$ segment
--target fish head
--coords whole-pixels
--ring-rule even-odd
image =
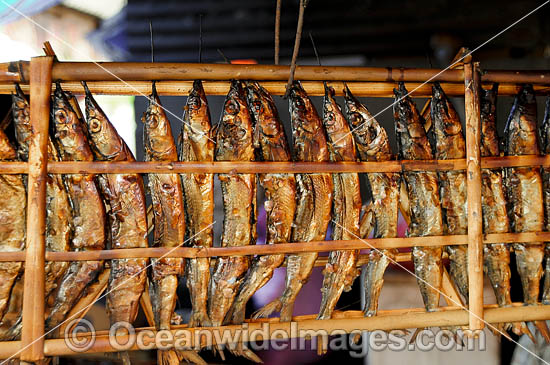
[[[358,149],[360,156],[362,160],[387,160],[392,157],[391,148],[389,144],[389,139],[386,130],[379,124],[366,107],[358,100],[354,96],[346,85],[344,91],[347,118]]]
[[[142,121],[144,124],[144,148],[148,159],[173,159],[177,155],[175,145],[173,141],[172,133],[170,123],[161,104],[160,99],[157,93],[155,83],[153,83],[152,89],[152,93],[149,97],[149,104],[147,109],[142,116]]]
[[[279,118],[275,104],[270,94],[261,85],[256,82],[250,82],[246,85],[248,106],[251,111],[255,121],[254,130],[254,144],[256,148],[260,149],[263,159],[267,161],[287,161],[291,158],[284,128]]]
[[[398,88],[394,89],[394,93],[396,99],[393,105],[394,118],[395,122],[395,129],[399,150],[400,157],[407,159],[429,159],[433,158],[431,147],[428,141],[424,125],[423,119],[407,91],[403,82],[399,82]]]
[[[318,114],[312,102],[299,81],[294,81],[289,92],[289,108],[292,122],[296,130],[302,130],[310,134],[315,134],[318,130],[320,126],[319,121]]]
[[[545,154],[550,154],[550,96],[547,96],[546,101],[546,106],[542,125],[541,126],[541,133],[542,147]]]
[[[540,150],[539,146],[537,124],[537,110],[535,94],[532,85],[527,84],[522,86],[519,92],[515,97],[511,112],[505,127],[505,147],[507,155],[524,155],[539,154]]]
[[[192,136],[196,134],[202,136],[209,135],[211,128],[211,124],[210,113],[206,96],[201,80],[194,80],[193,87],[190,92],[184,110],[184,122],[190,135]]]
[[[31,136],[32,136],[32,129],[30,123],[30,105],[19,84],[15,84],[15,93],[12,93],[12,111],[15,130],[16,138],[18,142],[18,156],[24,160],[28,160],[28,148]]]
[[[231,83],[230,89],[225,101],[220,121],[217,127],[216,158],[222,160],[242,160],[244,161],[253,160],[254,156],[252,141],[252,120],[247,105],[245,92],[241,81],[234,79]]]
[[[68,99],[59,82],[57,82],[53,97],[52,110],[52,128],[54,132],[54,137],[63,147],[63,153],[68,160],[76,159],[76,155],[89,154],[85,125],[79,120],[78,116],[74,111]]]
[[[461,158],[465,157],[465,141],[462,132],[462,124],[458,115],[452,104],[445,94],[439,83],[435,82],[432,87],[432,96],[430,104],[431,112],[431,118],[432,126],[428,135],[430,139],[433,151],[436,158]]]
[[[340,107],[336,101],[334,88],[325,83],[325,94],[323,102],[323,123],[326,130],[333,161],[356,161],[356,153],[354,139],[348,123],[345,118]]]
[[[86,121],[89,137],[91,141],[91,145],[95,156],[98,160],[123,160],[126,158],[125,153],[125,146],[123,141],[105,114],[95,100],[85,83],[83,83],[86,93],[85,103],[86,115]]]

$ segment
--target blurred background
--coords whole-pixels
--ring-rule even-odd
[[[273,63],[275,0],[228,1],[72,0],[1,0],[0,8],[0,62],[25,59],[42,54],[43,41],[50,41],[60,60],[83,61],[151,61],[149,22],[154,28],[154,59],[158,62],[198,62],[199,20],[202,16],[202,62],[223,62],[219,49],[234,63]],[[458,2],[447,0],[388,1],[356,0],[341,1],[311,0],[305,13],[304,30],[298,65],[317,64],[307,34],[312,32],[323,65],[446,68],[462,45],[474,49],[535,8],[541,1],[524,1],[504,2],[495,0]],[[533,358],[519,352],[514,353],[515,345],[504,338],[498,338],[487,332],[487,350],[474,352],[460,351],[440,352],[436,351],[370,352],[363,358],[353,358],[345,351],[331,352],[319,357],[315,350],[259,353],[266,363],[330,363],[341,360],[353,363],[407,362],[461,364],[467,361],[488,364],[530,363]],[[550,69],[550,6],[546,6],[474,52],[473,57],[486,69]],[[123,96],[97,96],[97,100],[139,160],[143,159],[141,116],[147,105],[147,98]],[[415,279],[398,267],[390,267],[379,303],[381,309],[421,307],[422,303]],[[282,0],[280,64],[288,64],[294,43],[299,0]],[[322,269],[317,268],[299,296],[295,314],[312,314],[319,310]],[[251,312],[280,294],[284,283],[284,268],[279,268],[271,282],[259,291],[250,305]],[[351,292],[343,294],[337,309],[361,309],[361,281],[357,280]],[[162,97],[163,107],[180,116],[187,96]],[[498,122],[501,133],[512,103],[512,97],[501,97],[498,102]],[[377,119],[388,131],[395,151],[394,125],[391,108],[378,114]],[[393,100],[386,98],[363,98],[363,102],[374,115],[386,108]],[[107,320],[100,302],[88,316],[96,321],[98,329],[107,327]],[[209,100],[213,123],[218,121],[224,97],[214,95]],[[281,97],[275,97],[281,116],[290,137],[288,105]],[[223,218],[221,197],[218,192],[215,233],[218,242]],[[189,301],[183,284],[177,310],[185,317],[189,310]],[[512,296],[515,301],[521,300],[521,287],[513,266],[514,278]],[[259,244],[265,237],[265,214],[261,208],[259,219]],[[70,363],[106,360],[102,355],[84,359],[74,358],[61,360]],[[542,355],[544,347],[521,338],[522,344]],[[149,353],[133,354],[135,362],[149,363],[152,359]],[[179,134],[181,121],[170,117],[175,136]],[[453,103],[463,118],[463,99],[455,98]],[[486,284],[485,303],[494,303],[492,291]],[[540,121],[543,111],[543,99],[538,101]],[[400,234],[405,236],[406,224],[401,221]],[[416,99],[420,109],[426,100]],[[322,98],[314,98],[318,107]],[[229,362],[243,362],[231,357]]]

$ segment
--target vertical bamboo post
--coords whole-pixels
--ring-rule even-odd
[[[464,68],[465,96],[467,167],[468,230],[468,264],[469,286],[469,328],[473,331],[480,330],[484,327],[483,314],[483,251],[482,222],[480,144],[481,136],[480,103],[479,94],[480,86],[479,63],[471,63],[471,55],[465,59]]]
[[[27,212],[27,231],[23,310],[22,315],[22,330],[21,341],[22,351],[20,357],[22,361],[35,362],[44,359],[44,324],[45,246],[46,192],[47,154],[48,126],[50,114],[50,97],[51,93],[53,57],[49,56],[33,57],[30,64],[30,117],[33,134],[29,147],[28,193]]]

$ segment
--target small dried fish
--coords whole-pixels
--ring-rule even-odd
[[[513,232],[534,232],[543,230],[544,216],[542,186],[542,181],[539,169],[534,167],[518,167],[516,168],[506,168],[505,173],[509,207],[509,215]],[[537,132],[536,99],[531,85],[524,85],[516,97],[508,120],[505,129],[505,154],[509,156],[526,155],[535,155],[540,153]],[[514,248],[518,270],[522,283],[525,304],[530,305],[537,304],[539,295],[539,284],[542,273],[542,263],[544,251],[542,243],[515,243]]]
[[[407,236],[416,237],[439,235],[443,235],[443,225],[437,177],[436,172],[424,172],[408,171],[403,173],[403,177],[410,204],[410,224]],[[400,158],[414,160],[433,159],[433,154],[423,124],[423,120],[408,93],[403,82],[399,82],[399,89],[394,89],[396,100],[394,107],[394,115]],[[440,292],[443,271],[442,264],[442,247],[435,247],[414,246],[413,251],[413,260],[415,272],[425,306],[427,311],[435,311],[439,304]]]
[[[543,193],[545,217],[544,225],[546,231],[550,231],[550,168],[544,167],[542,169]],[[550,155],[550,97],[547,97],[545,113],[541,129],[542,152],[546,155]],[[544,272],[544,279],[542,299],[542,303],[546,305],[550,304],[550,244],[548,241],[545,245]]]
[[[185,227],[185,222],[182,187],[178,174],[148,174],[149,187],[152,200],[154,229],[153,234],[153,247],[177,247],[184,243]],[[149,272],[149,289],[155,320],[155,325],[158,330],[170,330],[175,308],[177,297],[178,277],[183,273],[183,260],[179,258],[161,258],[159,259],[151,259],[151,268]],[[142,118],[144,125],[144,140],[145,161],[177,161],[177,150],[172,134],[170,123],[163,110],[156,89],[154,81],[148,107]],[[164,350],[158,349],[157,353],[158,363],[167,365],[180,363],[178,352],[172,349]],[[179,351],[184,354],[189,352]]]
[[[71,244],[73,250],[104,250],[106,240],[105,227],[105,212],[104,205],[95,182],[95,174],[67,174],[64,179],[71,203],[73,212],[73,224],[74,228]],[[52,108],[53,120],[54,142],[63,161],[93,161],[93,155],[89,146],[86,127],[83,121],[79,119],[77,114],[70,104],[59,83],[57,83]],[[85,289],[96,277],[103,268],[103,261],[76,261],[71,262],[55,293],[55,300],[46,322],[47,329],[52,329],[63,321],[68,312],[82,295]]]
[[[261,159],[265,161],[291,161],[290,149],[274,101],[267,91],[257,83],[249,83],[247,87],[248,105],[255,120],[255,146]],[[295,198],[296,190],[296,182],[293,174],[275,174],[259,174],[260,183],[264,189],[266,199],[264,205],[267,218],[267,231],[266,244],[273,244],[289,242],[296,204]],[[281,265],[284,260],[285,254],[256,256],[253,260],[227,318],[232,324],[241,324],[245,318],[246,305],[254,293],[266,284],[271,278],[275,269]]]
[[[134,248],[147,247],[147,227],[145,195],[142,177],[138,174],[104,174],[99,176],[100,187],[104,197],[110,209],[108,213],[110,230],[111,249]],[[111,323],[121,322],[132,323],[137,316],[139,301],[145,285],[147,258],[134,258],[130,259],[112,259],[107,298],[107,309]],[[126,144],[117,132],[95,100],[85,84],[86,97],[86,120],[90,137],[90,143],[96,160],[105,161],[135,161],[134,157]],[[127,353],[121,353],[122,358],[125,363],[129,361]]]
[[[432,87],[431,112],[432,127],[428,133],[432,140],[432,148],[435,158],[441,160],[466,158],[465,142],[459,117],[440,85],[436,82]],[[438,172],[442,214],[445,220],[445,234],[456,235],[462,235],[467,234],[468,222],[466,184],[466,171],[444,171]],[[449,256],[450,266],[450,275],[466,303],[468,303],[468,258],[467,245],[445,246]]]
[[[47,251],[62,252],[69,251],[70,242],[72,231],[72,212],[68,194],[65,189],[62,175],[48,174],[46,182],[46,209],[47,213],[46,218],[46,247]],[[16,85],[16,93],[12,95],[12,108],[14,116],[14,122],[17,145],[17,157],[23,161],[28,161],[28,151],[30,140],[32,136],[32,131],[30,123],[30,106],[19,85]],[[58,280],[63,276],[69,265],[69,262],[47,262],[45,268],[45,293],[46,297],[56,288]],[[49,137],[48,144],[48,157],[50,161],[60,161],[60,156],[52,141]]]
[[[332,240],[347,240],[359,238],[359,224],[361,208],[361,199],[359,177],[357,173],[342,173],[340,174],[332,174],[334,188],[333,203],[333,227]],[[322,288],[322,299],[318,319],[330,319],[337,303],[343,291],[350,291],[355,278],[360,274],[356,266],[359,250],[349,250],[345,251],[330,251],[328,262],[323,272],[324,277]],[[334,98],[334,89],[325,84],[325,92],[323,114],[323,122],[329,142],[330,158],[333,162],[350,161],[356,161],[357,159],[354,137],[340,107]]]
[[[256,238],[256,176],[252,174],[219,174],[221,184],[224,207],[224,217],[222,239],[222,247],[231,247],[255,244]],[[247,107],[245,90],[241,81],[234,80],[231,84],[230,90],[226,98],[220,122],[216,127],[216,152],[215,157],[217,161],[254,161],[252,118]],[[209,296],[209,316],[212,326],[221,326],[230,308],[249,267],[249,258],[245,256],[217,257],[214,270],[210,279]]]
[[[330,218],[332,206],[333,184],[331,175],[326,173],[296,174],[297,190],[297,204],[291,237],[292,242],[305,242],[325,239]],[[306,161],[325,162],[329,160],[329,152],[324,129],[321,120],[313,104],[299,82],[295,81],[290,89],[289,103],[294,141],[294,161]],[[310,277],[318,253],[301,253],[290,255],[287,260],[287,271],[285,289],[281,297],[269,303],[254,314],[254,318],[265,317],[276,311],[280,311],[280,321],[284,322],[292,320],[293,309],[296,298],[303,285]]]
[[[13,252],[23,250],[25,246],[26,232],[26,195],[24,186],[22,176],[17,174],[1,174],[0,179],[0,214],[0,251],[5,252]],[[0,321],[9,308],[8,304],[14,283],[22,271],[23,266],[23,262],[0,262]],[[16,150],[11,144],[5,133],[0,128],[0,161],[13,161],[17,159]],[[4,334],[0,332],[0,338]]]
[[[214,191],[214,174],[187,173],[181,175],[184,197],[187,235],[190,245],[196,247],[211,247],[213,243]],[[180,139],[180,161],[214,161],[214,150],[213,135],[207,99],[201,81],[195,80],[187,101]],[[189,288],[192,310],[189,327],[206,326],[210,324],[207,307],[208,289],[210,274],[210,258],[193,258],[186,261],[187,288]]]
[[[374,223],[374,238],[388,238],[397,236],[397,228],[399,207],[400,173],[368,173],[367,177],[372,197],[372,201],[363,215],[361,222],[361,238],[367,238],[370,230],[371,223]],[[346,102],[346,110],[361,161],[387,161],[393,158],[386,131],[374,118],[365,106],[358,101],[346,86],[344,90]],[[378,301],[383,282],[383,275],[392,258],[394,259],[397,249],[387,249],[383,250],[371,249],[367,266],[364,286],[365,296],[365,316],[370,317],[376,315],[378,308]]]

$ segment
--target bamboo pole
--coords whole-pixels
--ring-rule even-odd
[[[151,91],[151,81],[127,81],[123,82],[118,81],[92,81],[87,83],[92,93],[107,95],[149,95]],[[352,81],[347,84],[354,95],[360,97],[382,97],[393,98],[394,82],[360,82]],[[188,95],[192,87],[192,81],[158,81],[156,85],[157,91],[160,95]],[[230,81],[203,81],[204,88],[207,95],[228,95]],[[406,88],[411,91],[411,97],[431,97],[431,83],[424,84],[417,82],[406,82]],[[302,81],[302,85],[309,96],[324,96],[324,86],[322,81]],[[284,95],[286,83],[282,81],[261,81],[262,86],[273,95]],[[464,90],[462,83],[440,83],[447,96],[464,96]],[[83,94],[83,88],[79,81],[62,82],[62,89],[78,95]],[[499,84],[499,95],[516,95],[521,87],[516,84]],[[343,83],[339,81],[329,81],[329,85],[333,87],[337,96],[343,96]],[[0,94],[11,94],[14,90],[14,83],[0,83]],[[537,95],[547,95],[550,91],[549,85],[534,85],[534,90]],[[22,90],[27,94],[29,89],[27,84],[21,84]],[[493,84],[485,84],[483,88],[490,88]]]
[[[479,98],[480,82],[478,64],[470,61],[464,63],[465,87],[466,140],[467,168],[468,236],[468,267],[469,289],[469,328],[474,331],[483,329],[484,325],[483,318],[483,233],[482,220],[480,143],[481,138],[480,102]]]
[[[279,173],[305,173],[326,172],[330,173],[353,172],[390,172],[413,171],[437,171],[460,170],[466,169],[466,159],[457,159],[453,160],[406,160],[378,162],[374,161],[366,162],[261,162],[226,162],[222,161],[210,162],[139,162],[59,161],[49,161],[47,168],[49,173],[65,174],[76,173],[178,173],[198,172],[203,173],[266,173],[275,171]],[[537,156],[533,155],[519,156],[485,157],[481,158],[481,168],[489,168],[487,169],[510,167],[537,166],[550,166],[550,156],[546,155]],[[0,162],[0,174],[24,174],[28,172],[28,164],[24,162]]]
[[[336,250],[357,250],[375,248],[381,249],[394,248],[402,248],[422,245],[427,246],[461,245],[468,244],[468,235],[449,235],[447,236],[407,237],[391,238],[370,238],[362,240],[347,240],[299,242],[295,243],[283,243],[275,245],[256,245],[237,247],[186,247],[172,248],[160,247],[138,248],[111,250],[56,252],[48,251],[45,255],[47,261],[89,261],[149,257],[155,258],[164,257],[190,258],[253,255],[263,255],[284,253],[288,254],[306,252],[328,252]],[[520,242],[524,243],[550,241],[550,232],[525,232],[521,233],[498,233],[484,235],[483,244]],[[24,251],[16,252],[0,252],[0,262],[11,261],[26,261],[26,256]]]
[[[320,331],[324,330],[330,332],[336,329],[348,332],[357,331],[404,329],[449,326],[463,326],[468,324],[468,313],[464,310],[453,307],[444,307],[435,312],[427,312],[422,308],[379,311],[379,315],[372,317],[366,317],[359,311],[335,312],[333,319],[325,320],[316,320],[314,315],[297,316],[293,318],[294,323],[291,328],[291,322],[279,322],[276,318],[247,321],[248,331],[261,330],[263,323],[269,323],[268,334],[269,338],[274,338],[274,334],[277,330],[277,338],[281,339],[281,334],[285,334],[283,338],[295,338],[299,336],[301,331]],[[523,306],[523,303],[514,303],[513,307],[499,308],[492,305],[486,307],[486,322],[491,323],[544,320],[550,317],[550,306]],[[51,339],[45,341],[45,355],[50,356],[76,355],[68,346],[65,339]],[[117,351],[110,343],[108,336],[98,331],[96,335],[95,343],[84,353],[111,352]],[[236,325],[218,327],[188,328],[184,326],[173,326],[172,333],[186,328],[193,334],[198,330],[202,332],[228,330],[233,332],[243,327]],[[20,341],[4,342],[0,348],[0,358],[8,358],[16,353],[20,345]],[[120,336],[119,343],[125,343],[127,336]],[[136,333],[146,330],[155,330],[149,328],[136,329]],[[263,340],[262,336],[258,336],[257,340]],[[131,350],[137,350],[136,345]],[[194,334],[190,339],[194,340]],[[83,338],[87,334],[82,334]],[[238,339],[242,341],[242,336]]]
[[[44,359],[44,333],[45,247],[46,192],[47,160],[48,127],[50,112],[51,76],[53,59],[52,55],[32,58],[30,75],[31,97],[30,102],[31,114],[30,118],[32,128],[34,132],[30,142],[29,151],[29,163],[27,213],[27,229],[26,262],[24,276],[24,300],[22,309],[21,360],[31,362],[36,362]]]
[[[286,81],[289,77],[289,66],[265,65],[207,64],[203,63],[156,63],[90,62],[56,62],[53,67],[52,79],[66,81],[112,81],[116,80],[137,81],[164,80],[229,80],[236,77],[241,79]],[[433,81],[462,83],[464,79],[463,70],[457,69],[443,71],[439,69],[411,68],[328,66],[297,66],[295,76],[300,80],[333,81],[346,80],[353,81],[424,82],[428,80]],[[548,84],[550,79],[550,70],[484,70],[481,76],[481,81],[485,83],[517,83]],[[15,61],[6,63],[0,63],[0,82],[28,82],[30,66],[29,61]]]

